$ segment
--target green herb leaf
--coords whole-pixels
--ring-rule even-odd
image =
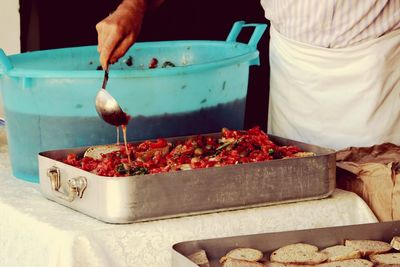
[[[122,163],[118,165],[117,164],[116,171],[120,174],[126,174],[127,172],[127,171]]]
[[[141,175],[148,174],[149,172],[147,168],[145,167],[136,167],[134,168],[129,171],[130,175]]]

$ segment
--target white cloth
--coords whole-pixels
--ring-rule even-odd
[[[359,45],[340,49],[332,49],[313,46],[291,40],[278,33],[272,25],[270,32],[270,64],[271,68],[270,87],[270,96],[268,128],[269,133],[287,138],[336,149],[340,149],[350,146],[368,146],[385,142],[400,143],[400,29],[385,35],[377,39],[370,40]]]
[[[265,15],[278,32],[291,39],[317,46],[333,48],[341,48],[358,44],[365,41],[377,38],[392,31],[400,29],[400,0],[295,0],[260,0],[265,11]]]
[[[6,146],[0,145],[0,267],[7,267],[56,267],[90,267],[94,266],[115,267],[171,266],[172,245],[183,241],[279,231],[377,222],[376,218],[363,200],[353,193],[336,189],[332,197],[326,199],[226,212],[141,223],[122,225],[106,224],[46,199],[40,194],[38,185],[25,182],[12,177]]]

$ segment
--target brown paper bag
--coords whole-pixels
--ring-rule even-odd
[[[352,147],[337,152],[336,156],[337,166],[337,187],[346,190],[354,192],[364,199],[380,221],[400,220],[400,146],[389,143],[362,148]]]

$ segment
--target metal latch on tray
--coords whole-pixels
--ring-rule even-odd
[[[71,202],[77,197],[82,198],[85,190],[87,186],[87,179],[81,176],[69,179],[66,187],[65,192],[60,191],[61,185],[61,177],[59,168],[55,167],[48,168],[47,174],[50,179],[52,190],[55,196],[64,200]]]

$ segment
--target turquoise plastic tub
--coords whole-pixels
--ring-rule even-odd
[[[107,90],[117,99],[124,111],[133,116],[128,125],[128,140],[133,140],[184,135],[218,131],[223,127],[242,129],[243,125],[248,81],[249,66],[259,64],[257,45],[266,28],[266,24],[248,24],[241,21],[235,23],[225,41],[176,41],[136,43],[119,62],[113,65],[110,70]],[[38,182],[37,154],[42,151],[116,142],[116,128],[103,122],[96,112],[94,102],[97,92],[101,87],[104,72],[97,69],[99,64],[96,46],[88,46],[23,53],[7,57],[0,48],[0,87],[7,124],[7,135],[13,172],[16,177],[33,182]],[[235,41],[243,27],[255,27],[248,44]],[[148,65],[152,58],[157,58],[159,63],[157,68],[149,69]],[[167,61],[173,63],[176,67],[163,67]]]

